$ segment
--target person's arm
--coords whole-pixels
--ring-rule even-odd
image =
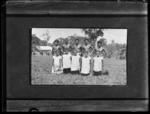
[[[55,71],[54,60],[54,59],[53,57],[52,64],[52,68],[55,73]]]
[[[95,48],[97,51],[97,40],[95,43]]]
[[[59,60],[59,71],[61,68],[61,57]]]
[[[54,53],[54,48],[52,48],[52,56]]]
[[[61,59],[62,62],[61,63],[63,69],[63,55]]]
[[[70,53],[70,60],[72,60],[72,57]]]
[[[54,58],[52,58],[52,66],[54,66]]]
[[[101,50],[104,57],[106,56],[106,53],[104,48],[101,49],[103,50]]]
[[[102,58],[101,62],[102,60],[102,71],[104,71],[104,62]]]
[[[82,58],[80,56],[80,71],[81,73],[82,62]]]
[[[61,68],[63,68],[63,57],[61,57]]]
[[[92,61],[91,63],[91,58],[90,61],[90,75],[92,72],[91,67],[92,69],[91,65]]]
[[[72,56],[70,56],[70,60],[72,64]]]
[[[90,62],[91,60],[91,64],[90,68],[91,70],[90,71],[92,76],[93,72],[93,64],[94,62],[92,58],[91,59]]]

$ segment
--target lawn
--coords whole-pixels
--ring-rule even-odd
[[[32,56],[32,66],[31,68],[32,84],[37,85],[126,85],[127,80],[126,79],[126,60],[121,60],[112,58],[110,59],[104,59],[104,69],[109,71],[109,75],[95,76],[90,75],[88,76],[74,75],[70,74],[66,75],[62,74],[51,74],[51,66],[52,62],[51,60],[51,56]]]

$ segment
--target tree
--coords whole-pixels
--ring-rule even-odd
[[[102,29],[96,28],[98,29],[92,28],[85,28],[83,29],[82,29],[85,34],[88,35],[88,36],[90,40],[94,40],[95,41],[99,36],[103,36],[104,34]]]
[[[106,46],[107,44],[107,40],[104,38],[102,38],[99,40],[102,44],[102,46]]]
[[[40,40],[34,33],[32,36],[32,45],[40,45]]]
[[[43,34],[44,40],[45,40],[47,44],[45,45],[48,45],[48,41],[50,40],[49,31],[47,29],[46,33]]]
[[[111,58],[112,57],[118,58],[119,56],[121,59],[125,59],[126,55],[126,44],[115,43],[113,40],[111,43],[106,45],[107,55],[107,57]]]
[[[90,40],[91,45],[95,47],[96,42],[98,37],[100,36],[103,37],[104,34],[102,29],[98,28],[83,28],[82,31],[87,35]],[[102,38],[100,40],[101,41],[103,46],[107,45],[106,44],[106,39]]]

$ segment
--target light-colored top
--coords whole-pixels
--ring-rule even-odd
[[[74,56],[73,54],[71,57],[72,58],[71,63],[71,71],[76,71],[80,69],[80,56],[78,55]]]
[[[63,58],[62,56],[63,60],[63,68],[70,68],[71,66],[71,54],[69,53],[67,54],[63,54]]]
[[[93,70],[97,72],[102,71],[102,63],[103,57],[101,56],[97,57],[97,56],[93,58],[94,63],[94,67]]]
[[[89,74],[90,72],[90,65],[91,57],[86,57],[88,58],[82,57],[81,62],[82,60],[81,69],[81,73],[84,74]]]

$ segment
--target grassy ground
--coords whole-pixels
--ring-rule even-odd
[[[60,75],[55,74],[51,74],[51,57],[49,56],[32,56],[32,84],[41,85],[126,85],[126,60],[121,60],[110,58],[112,59],[104,59],[104,69],[109,71],[109,75],[104,75],[96,77],[91,75],[86,77],[84,76],[79,75],[75,75],[67,74],[69,75],[59,74]]]

